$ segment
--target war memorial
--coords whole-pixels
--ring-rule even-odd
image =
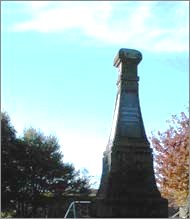
[[[150,148],[150,144],[146,136],[142,118],[139,100],[139,94],[138,83],[139,79],[138,74],[137,67],[142,59],[142,55],[139,51],[131,49],[120,49],[114,60],[114,65],[119,71],[117,85],[118,89],[116,97],[115,107],[111,131],[108,143],[105,151],[103,154],[103,168],[100,186],[95,200],[92,206],[92,216],[102,218],[155,218],[168,217],[168,201],[162,197],[157,187],[154,174],[152,149]]]

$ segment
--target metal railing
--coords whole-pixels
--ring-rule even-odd
[[[171,218],[173,218],[177,216],[179,216],[179,210],[178,212],[174,214]]]
[[[189,218],[190,217],[190,213],[188,211],[182,214],[184,215],[181,215],[180,213],[180,209],[179,211],[175,213],[175,214],[170,217],[173,218],[177,218],[175,217],[180,218]]]
[[[69,206],[68,210],[67,210],[65,215],[64,218],[67,218],[70,211],[73,210],[73,218],[77,218],[76,204],[89,204],[92,202],[90,201],[73,201]]]

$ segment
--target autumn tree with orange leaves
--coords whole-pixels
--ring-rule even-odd
[[[169,128],[165,132],[161,133],[159,131],[157,135],[152,133],[151,141],[154,150],[155,172],[157,183],[161,193],[163,197],[167,198],[169,202],[169,206],[178,207],[187,206],[187,203],[189,188],[188,189],[189,183],[189,119],[183,111],[179,116],[172,116],[171,120],[167,121],[169,124]]]

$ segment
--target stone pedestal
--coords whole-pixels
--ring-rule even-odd
[[[128,217],[138,218],[147,217],[145,218],[168,217],[168,207],[167,200],[162,198],[156,184],[153,167],[152,150],[146,136],[140,108],[138,92],[138,85],[137,66],[142,58],[142,54],[138,50],[124,49],[120,49],[114,61],[114,66],[119,69],[119,75],[117,83],[118,89],[115,106],[112,128],[109,140],[103,158],[103,166],[101,182],[95,201],[93,204],[93,216],[97,217],[121,218]]]

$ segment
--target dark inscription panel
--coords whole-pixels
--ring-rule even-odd
[[[121,106],[120,116],[121,122],[125,123],[123,124],[132,123],[136,125],[139,124],[139,116],[138,109],[137,107]]]
[[[140,115],[137,102],[136,101],[136,95],[126,95],[126,94],[122,96],[120,108],[120,116],[119,120],[120,132],[121,136],[134,137],[141,137],[140,126]]]
[[[138,108],[136,107],[122,106],[121,109],[121,118],[123,122],[136,123],[134,124],[139,123],[139,117]]]

